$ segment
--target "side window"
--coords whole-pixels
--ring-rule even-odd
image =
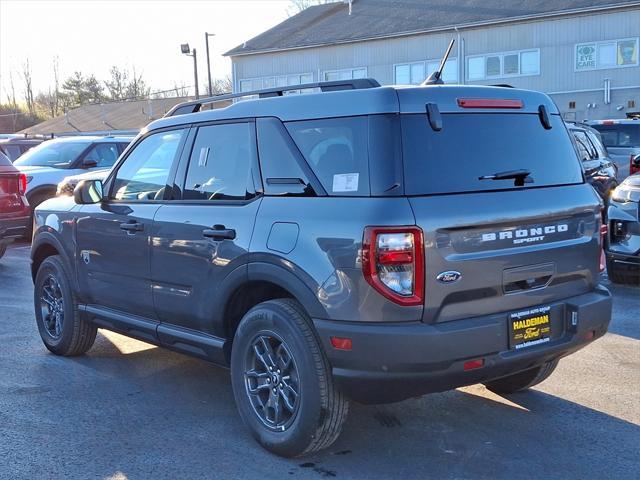
[[[99,143],[94,145],[84,157],[84,161],[90,160],[96,162],[96,168],[109,168],[114,165],[119,155],[119,152],[115,143]]]
[[[14,145],[10,145],[10,144],[6,146],[6,151],[4,152],[10,159],[15,161],[18,157],[19,158],[22,153],[24,153],[25,152],[21,151],[20,146]]]
[[[584,132],[576,130],[572,131],[574,135],[580,156],[580,160],[584,161],[593,159],[597,157],[597,156],[589,140]]]
[[[604,159],[608,157],[608,153],[602,142],[598,136],[592,132],[587,132],[587,135],[595,149],[597,153],[598,158]]]
[[[296,157],[300,154],[291,150],[297,148],[292,143],[286,130],[278,119],[270,118],[257,119],[258,150],[262,176],[266,195],[314,195],[314,191],[307,177],[301,168]]]
[[[186,131],[181,130],[156,133],[144,138],[130,153],[119,168],[113,186],[111,198],[118,200],[158,200],[163,198],[170,171],[177,154],[179,145]]]
[[[252,198],[256,194],[253,186],[252,165],[256,163],[255,152],[255,137],[253,123],[232,123],[199,127],[190,158],[183,195],[184,200],[242,200]]]
[[[129,144],[130,143],[117,143],[120,154],[126,149]]]
[[[362,196],[370,194],[368,163],[368,117],[350,117],[305,121],[287,122],[286,127],[311,168],[319,179],[325,189],[330,195],[341,196]]]

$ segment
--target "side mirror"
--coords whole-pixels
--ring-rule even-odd
[[[75,203],[80,205],[91,204],[95,204],[101,202],[103,199],[103,185],[101,180],[81,180],[75,188],[74,191],[74,197]]]
[[[631,156],[630,163],[630,174],[632,175],[636,173],[640,172],[640,153],[639,155]]]
[[[94,168],[98,166],[98,162],[96,160],[92,159],[85,158],[82,162],[82,168],[88,169],[89,168]]]

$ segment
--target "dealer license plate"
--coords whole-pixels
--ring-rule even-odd
[[[510,345],[511,349],[519,350],[525,348],[546,343],[550,341],[551,333],[551,324],[550,313],[551,307],[538,307],[531,309],[514,313],[510,315]]]

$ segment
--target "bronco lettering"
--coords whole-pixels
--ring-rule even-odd
[[[557,225],[550,225],[542,227],[534,227],[527,229],[505,230],[506,231],[488,233],[482,234],[482,242],[487,242],[491,241],[512,239],[514,244],[532,243],[536,242],[543,241],[546,235],[550,234],[567,232],[570,227],[566,224],[561,224]]]

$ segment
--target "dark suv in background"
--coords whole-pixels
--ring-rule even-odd
[[[372,79],[298,86],[242,94],[260,97],[221,109],[199,111],[202,104],[241,96],[221,96],[180,105],[165,118],[151,123],[119,160],[105,180],[82,180],[71,197],[53,198],[36,208],[32,261],[36,320],[44,345],[57,355],[79,355],[90,349],[100,327],[229,367],[237,409],[252,434],[266,448],[282,456],[298,456],[330,446],[337,438],[348,413],[348,398],[367,403],[385,403],[480,382],[500,394],[527,389],[548,377],[561,359],[605,334],[611,315],[611,294],[598,283],[602,246],[601,200],[585,180],[570,137],[554,103],[544,94],[508,88],[456,86],[381,87]],[[286,89],[320,88],[322,94],[284,95]]]
[[[0,259],[5,253],[8,245],[16,239],[21,237],[24,233],[30,220],[30,209],[25,195],[26,187],[26,176],[18,171],[12,164],[9,158],[0,152]]]
[[[7,156],[12,162],[18,159],[23,154],[32,148],[40,144],[44,140],[40,139],[27,138],[13,137],[15,138],[0,139],[0,152]]]
[[[586,179],[594,188],[603,200],[606,205],[609,201],[611,192],[617,187],[618,183],[617,177],[618,173],[618,167],[611,159],[598,131],[586,125],[578,123],[568,123],[567,126],[573,137],[583,169]]]

